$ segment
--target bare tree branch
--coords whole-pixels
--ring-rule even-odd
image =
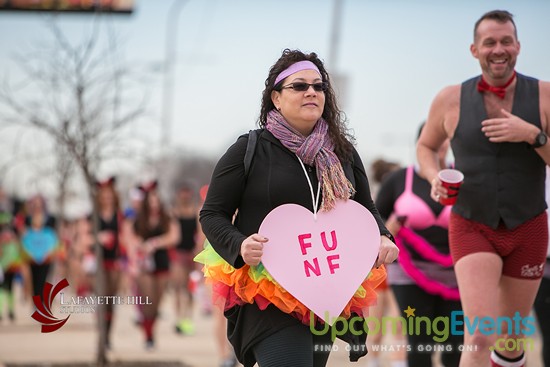
[[[54,147],[55,164],[33,164],[33,174],[26,177],[32,185],[41,184],[41,178],[50,173],[55,165],[56,178],[60,192],[59,203],[62,214],[68,180],[75,174],[75,164],[87,185],[90,202],[95,203],[95,182],[100,165],[110,159],[134,159],[139,155],[131,153],[137,140],[127,135],[130,125],[146,115],[146,97],[135,101],[135,94],[129,93],[132,88],[132,75],[120,61],[118,45],[114,32],[109,32],[105,50],[100,50],[100,18],[97,17],[88,36],[76,46],[72,44],[59,26],[53,21],[47,25],[53,37],[53,43],[38,46],[31,52],[17,57],[24,78],[15,83],[4,82],[0,88],[0,120],[8,126],[14,126],[42,132]],[[100,307],[98,318],[100,332],[98,342],[98,366],[106,363],[105,345],[105,328]],[[98,208],[94,207],[93,216],[95,245],[98,268],[102,268],[102,253],[97,237],[98,229]],[[97,272],[97,292],[104,290],[102,274]],[[0,166],[0,171],[12,169],[16,166],[5,163]],[[19,148],[30,148],[32,144],[24,144],[22,133]],[[50,153],[42,157],[52,157]]]

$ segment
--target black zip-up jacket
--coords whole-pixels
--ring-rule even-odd
[[[227,151],[220,159],[213,173],[206,200],[200,213],[200,220],[203,231],[216,252],[235,268],[241,268],[245,264],[240,254],[241,243],[250,235],[257,232],[263,220],[270,211],[283,204],[294,203],[313,211],[310,189],[298,158],[267,130],[263,130],[259,135],[251,166],[246,178],[244,171],[244,158],[248,140],[248,134],[242,135]],[[254,304],[234,307],[224,313],[228,320],[228,337],[234,348],[238,359],[247,367],[256,363],[249,348],[259,341],[283,328],[301,322],[292,316],[281,311],[272,305],[262,311]],[[367,208],[374,216],[378,224],[381,234],[389,234],[372,199],[368,180],[361,159],[354,148],[352,161],[343,162],[344,172],[356,190],[353,199]],[[317,192],[318,181],[315,168],[306,166],[314,191]],[[341,338],[352,344],[364,344],[367,335],[357,336],[349,334],[347,338]],[[353,347],[349,359],[357,359],[367,351],[353,355]],[[232,218],[238,208],[238,213],[233,226]]]

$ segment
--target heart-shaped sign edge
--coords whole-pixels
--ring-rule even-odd
[[[380,232],[376,221],[368,209],[353,200],[337,201],[335,208],[328,212],[319,212],[316,221],[312,212],[302,206],[294,204],[284,204],[272,210],[263,220],[258,233],[270,239],[263,247],[262,263],[271,276],[287,291],[324,321],[332,325],[370,272],[378,254],[380,242]],[[353,249],[344,249],[348,257],[344,259],[339,259],[340,263],[351,264],[349,269],[334,269],[334,272],[342,272],[350,275],[343,279],[333,276],[329,277],[327,272],[317,277],[306,277],[303,262],[309,259],[302,254],[297,236],[310,230],[296,228],[294,233],[290,233],[292,224],[296,224],[295,217],[312,218],[310,223],[301,222],[304,228],[318,228],[324,224],[333,229],[338,221],[345,226],[344,233],[338,231],[336,236],[344,238],[344,242],[351,231],[359,234],[363,238],[357,241],[348,241]],[[279,242],[291,242],[282,240],[283,237],[292,238],[295,246],[290,253],[277,254],[278,249],[285,249]],[[293,261],[295,268],[296,274],[305,273],[300,277],[293,277],[287,265]],[[312,230],[311,244],[316,241]],[[340,238],[337,246],[345,246]],[[282,266],[282,260],[286,260]],[[322,233],[319,229],[317,234]]]

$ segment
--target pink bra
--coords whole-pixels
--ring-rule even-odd
[[[412,187],[413,185],[414,169],[413,165],[407,168],[406,175],[405,188],[403,192],[396,201],[394,205],[394,214],[398,217],[403,216],[407,217],[405,225],[413,230],[424,229],[434,226],[438,226],[447,229],[452,206],[445,206],[444,208],[436,218],[436,216],[428,204],[420,197],[413,192]]]

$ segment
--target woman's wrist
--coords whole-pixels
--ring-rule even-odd
[[[395,242],[395,240],[393,235],[389,232],[385,233],[381,233],[381,236],[384,236],[391,240],[394,244]]]

